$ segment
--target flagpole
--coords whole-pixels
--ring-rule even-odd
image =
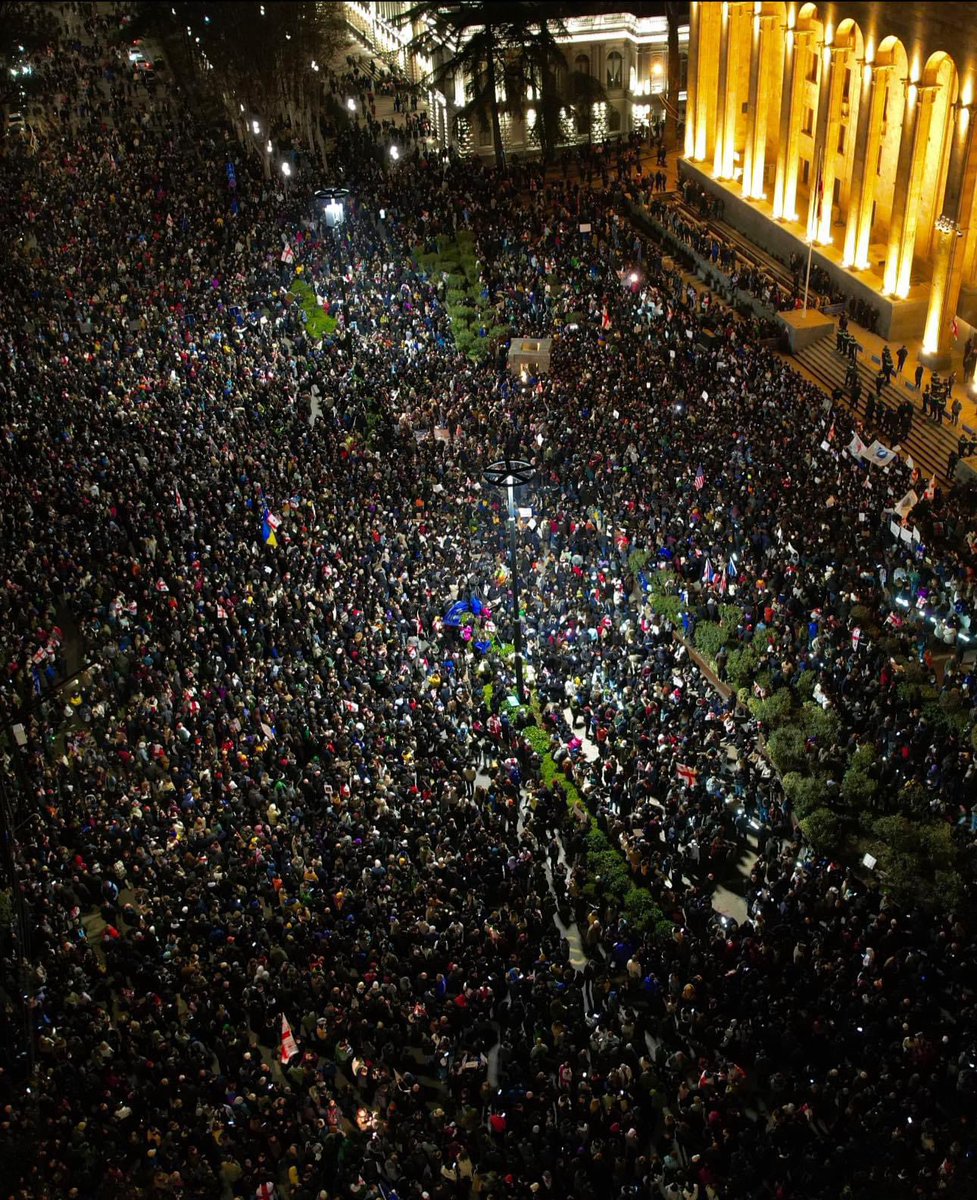
[[[803,311],[806,315],[808,308],[808,295],[814,242],[816,237],[820,220],[822,199],[821,192],[823,185],[823,147],[819,154],[816,184],[816,196],[814,214],[813,231],[809,226],[808,253],[804,294]]]
[[[808,308],[808,296],[813,250],[813,238],[808,241],[808,252],[806,274],[804,294],[803,311],[806,315]]]

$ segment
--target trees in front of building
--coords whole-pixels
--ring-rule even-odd
[[[401,17],[413,30],[410,52],[433,63],[426,82],[448,95],[459,77],[466,81],[465,103],[458,109],[458,116],[490,130],[497,166],[504,169],[505,154],[501,115],[525,117],[530,107],[535,111],[534,123],[543,157],[549,159],[561,139],[561,121],[566,110],[574,111],[577,131],[589,133],[592,105],[605,97],[604,88],[588,72],[570,70],[559,40],[565,29],[545,3],[485,0],[462,0],[433,9],[423,2],[414,5]]]

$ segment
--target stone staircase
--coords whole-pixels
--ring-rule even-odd
[[[912,385],[912,376],[895,375],[882,391],[882,399],[888,409],[897,407],[908,399],[914,404],[912,431],[901,444],[902,450],[912,456],[914,462],[927,480],[933,475],[945,482],[949,452],[956,450],[960,435],[974,433],[968,425],[951,426],[948,416],[942,425],[933,422],[922,412],[920,395]],[[834,336],[819,341],[792,356],[827,390],[843,388],[845,405],[849,407],[845,378],[850,360],[835,349]],[[869,395],[874,396],[876,377],[881,365],[880,357],[864,347],[858,358],[858,370],[863,390],[861,405]],[[850,331],[857,340],[858,328],[850,325]]]

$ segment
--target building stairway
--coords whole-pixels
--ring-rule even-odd
[[[892,381],[883,388],[882,399],[888,409],[896,408],[907,400],[913,402],[913,418],[911,434],[901,444],[902,450],[911,455],[915,464],[928,480],[933,474],[940,480],[946,480],[948,455],[957,449],[960,434],[974,435],[968,425],[951,426],[949,413],[942,424],[931,421],[921,410],[921,397],[905,374],[892,376]],[[848,357],[837,350],[835,337],[824,338],[792,356],[811,375],[830,392],[837,388],[844,390],[844,404],[850,408],[845,379],[849,363]],[[875,381],[881,365],[880,357],[864,349],[858,356],[858,370],[862,386],[861,413],[868,396],[875,394]],[[867,432],[874,434],[879,433],[877,424]],[[857,327],[850,326],[850,331],[857,337]],[[885,436],[878,438],[886,445]]]

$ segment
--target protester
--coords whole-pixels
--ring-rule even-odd
[[[922,514],[940,558],[926,571],[889,529],[907,474],[843,455],[852,420],[672,271],[623,216],[633,161],[597,188],[520,163],[508,176],[414,147],[391,169],[382,123],[356,122],[336,138],[331,165],[352,191],[345,226],[322,229],[298,187],[288,196],[239,159],[229,190],[225,142],[200,128],[172,84],[149,96],[118,71],[117,12],[66,5],[58,55],[45,59],[48,136],[2,156],[3,292],[4,721],[22,724],[17,880],[31,918],[28,989],[33,1075],[3,1071],[0,1177],[9,1196],[557,1197],[970,1195],[973,1187],[974,951],[964,912],[901,911],[847,868],[807,853],[749,719],[711,683],[687,649],[697,623],[732,607],[741,645],[767,640],[774,684],[811,677],[839,722],[836,743],[815,748],[832,762],[860,743],[878,748],[886,788],[917,780],[973,858],[974,753],[950,727],[928,728],[879,647],[852,638],[853,609],[897,617],[896,584],[955,634],[973,606],[973,554],[954,530],[954,508],[936,487]],[[506,371],[504,342],[476,362],[454,348],[445,280],[424,276],[411,252],[470,233],[499,326],[556,337],[550,373],[525,379]],[[509,453],[536,465],[517,539],[529,670],[558,774],[545,770],[510,694],[512,659],[475,642],[512,642],[505,500],[482,483],[484,465]],[[569,780],[671,927],[639,934],[587,871],[587,816],[565,802]],[[296,276],[313,284],[338,326],[316,342],[286,289]],[[742,923],[714,912],[715,887],[753,853]],[[972,716],[976,698],[973,667],[959,661],[941,679]],[[687,638],[677,638],[653,599],[666,576]],[[298,1052],[281,1064],[284,1016]],[[472,619],[454,627],[444,616],[459,601]],[[5,1006],[6,1044],[25,1035]],[[916,626],[893,634],[915,656]]]

